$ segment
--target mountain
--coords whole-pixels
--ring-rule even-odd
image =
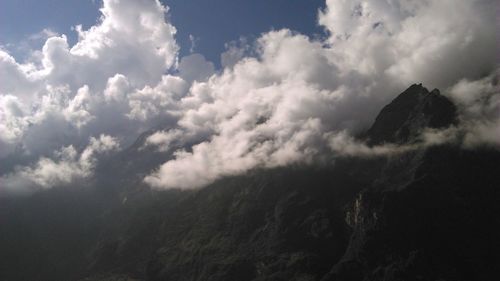
[[[452,143],[416,149],[393,155],[367,158],[351,157],[336,158],[333,165],[300,165],[264,170],[254,170],[244,175],[225,177],[198,191],[152,191],[135,182],[131,185],[122,179],[140,167],[154,164],[148,153],[140,153],[141,141],[152,132],[147,132],[126,152],[111,160],[114,180],[98,183],[94,189],[54,189],[23,200],[4,200],[0,206],[0,280],[78,280],[82,281],[115,280],[260,280],[387,280],[492,280],[500,274],[500,218],[495,215],[500,213],[500,175],[497,171],[500,160],[500,152],[488,147],[466,150]],[[457,108],[437,90],[429,91],[421,85],[413,85],[382,109],[371,128],[362,137],[371,145],[390,143],[403,144],[414,143],[424,128],[445,128],[457,123]],[[120,170],[119,162],[128,164]]]
[[[369,143],[374,144],[380,144],[385,142],[392,143],[406,143],[416,138],[422,129],[427,128],[441,129],[457,123],[457,110],[454,104],[445,97],[441,95],[438,89],[435,89],[430,92],[420,84],[414,84],[398,96],[389,104],[383,108],[372,126],[368,131]]]

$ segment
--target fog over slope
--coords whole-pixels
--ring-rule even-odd
[[[168,22],[165,13],[175,13],[157,1],[104,0],[99,23],[87,30],[77,26],[79,41],[70,47],[65,35],[48,34],[43,50],[35,50],[28,60],[19,63],[2,48],[0,54],[0,153],[2,163],[0,196],[42,189],[91,177],[96,163],[102,155],[130,145],[140,133],[159,125],[166,129],[153,133],[145,143],[165,151],[174,141],[194,145],[188,150],[175,151],[175,157],[151,172],[143,181],[155,188],[199,188],[224,175],[240,174],[257,167],[275,167],[322,160],[325,155],[345,152],[366,154],[391,152],[396,146],[370,147],[352,140],[352,136],[368,127],[381,107],[413,83],[423,83],[426,87],[438,88],[459,106],[460,120],[458,125],[445,131],[423,132],[422,146],[459,138],[465,148],[486,145],[500,147],[500,100],[497,21],[498,5],[495,0],[396,1],[374,0],[357,1],[327,0],[325,9],[318,12],[318,22],[329,33],[326,38],[311,38],[287,29],[270,31],[261,35],[255,42],[240,41],[229,45],[227,52],[221,55],[224,67],[217,70],[199,54],[179,58],[174,26]]]

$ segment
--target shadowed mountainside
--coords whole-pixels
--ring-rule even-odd
[[[4,200],[0,206],[0,250],[0,280],[218,280],[322,280],[489,280],[499,275],[500,219],[495,215],[500,213],[500,176],[497,172],[500,156],[497,150],[485,148],[469,150],[448,144],[382,157],[365,159],[353,157],[335,158],[330,165],[296,166],[266,170],[255,170],[245,175],[224,178],[198,191],[151,191],[136,181],[131,185],[119,178],[97,183],[95,189],[56,189],[21,200]],[[413,85],[383,109],[365,136],[370,144],[393,143],[412,143],[424,128],[444,128],[457,123],[456,107],[437,90],[429,91],[420,85]],[[149,157],[147,153],[127,152],[107,168],[117,170],[119,161],[127,158],[130,164],[121,171],[111,171],[117,178],[139,169],[134,166],[158,161],[139,157]]]

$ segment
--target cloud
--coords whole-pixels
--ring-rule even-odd
[[[230,42],[225,44],[226,51],[221,54],[221,64],[223,68],[230,68],[240,61],[244,57],[252,50],[251,46],[247,42],[246,38],[240,36],[239,40]]]
[[[40,31],[40,32],[33,34],[28,37],[29,40],[45,40],[51,37],[59,36],[60,35],[56,32],[48,28],[45,28]]]
[[[484,78],[476,80],[462,79],[448,90],[448,96],[457,104],[461,114],[462,126],[464,129],[464,143],[466,147],[472,148],[477,146],[486,145],[496,147],[500,147],[500,85],[498,80],[500,72],[498,68],[495,72]]]
[[[328,140],[330,149],[333,151],[335,156],[341,156],[367,158],[380,157],[384,157],[403,154],[408,152],[449,143],[458,143],[462,132],[461,129],[451,125],[449,128],[443,129],[436,129],[426,128],[410,143],[403,144],[387,143],[371,146],[361,140],[355,138],[345,131],[332,133],[328,133],[326,137]]]
[[[370,146],[363,142],[354,138],[350,135],[344,131],[334,134],[329,137],[329,144],[331,149],[338,155],[344,156],[359,157],[364,157],[368,158],[373,157],[387,156],[396,154],[400,154],[417,149],[422,146],[415,144],[403,145],[391,144],[391,143],[380,145]]]
[[[105,83],[107,78],[116,74],[120,73],[128,77],[130,84],[139,89],[145,85],[153,85],[160,81],[163,72],[176,63],[178,48],[174,38],[176,31],[175,27],[165,21],[164,13],[169,10],[156,1],[143,0],[139,1],[125,1],[109,0],[103,2],[101,23],[85,31],[81,27],[77,27],[79,42],[69,50],[62,47],[47,48],[47,52],[54,51],[69,52],[75,63],[71,68],[83,68],[79,71],[89,76],[77,78],[81,84],[86,84],[88,79],[92,79],[92,84],[97,86],[98,82]],[[101,77],[106,80],[99,81]],[[68,81],[67,76],[63,81]],[[92,67],[92,71],[87,70]]]
[[[75,149],[73,145],[66,146],[54,152],[54,156],[55,160],[47,157],[42,157],[32,166],[19,167],[12,173],[0,177],[2,184],[0,191],[0,197],[8,195],[17,194],[29,193],[37,190],[66,185],[83,179],[91,177],[96,166],[98,156],[105,153],[118,150],[120,146],[117,140],[107,135],[101,135],[98,139],[91,137],[87,146],[80,152]]]
[[[477,0],[413,1],[361,0],[349,1],[327,0],[327,8],[319,14],[319,21],[331,34],[329,41],[332,46],[331,51],[343,69],[358,71],[363,74],[372,75],[383,74],[408,84],[421,80],[429,87],[445,88],[463,78],[476,79],[489,73],[497,64],[496,58],[498,43],[496,37],[491,35],[496,33],[496,16],[497,6],[494,0]]]
[[[11,71],[10,75],[2,75],[2,84],[17,76],[21,78],[35,80],[39,82],[43,88],[38,91],[42,91],[45,85],[68,85],[73,92],[84,85],[88,85],[92,91],[102,91],[106,85],[107,79],[119,73],[125,75],[133,87],[141,88],[147,85],[154,85],[160,81],[163,73],[177,62],[178,47],[174,38],[176,31],[175,27],[165,21],[164,13],[169,10],[157,1],[142,0],[138,1],[129,1],[105,0],[101,9],[102,16],[99,23],[87,30],[83,30],[81,24],[74,29],[78,32],[78,42],[73,46],[69,46],[65,35],[59,36],[49,32],[43,33],[49,36],[43,47],[41,68],[24,70]],[[11,65],[10,68],[27,68],[26,64],[19,64],[2,52],[2,62]],[[1,94],[16,94],[16,89],[4,87]],[[37,91],[31,91],[33,98]]]
[[[313,145],[317,138],[320,131],[319,122],[312,119],[296,128],[273,135],[272,126],[263,126],[259,129],[254,131],[248,130],[237,131],[230,137],[224,134],[216,136],[210,141],[200,143],[192,147],[192,152],[180,150],[175,153],[176,159],[165,163],[154,173],[146,177],[145,181],[154,187],[159,188],[171,187],[176,188],[195,188],[203,186],[222,176],[243,173],[256,167],[275,167],[304,161],[317,155],[319,151]]]
[[[163,130],[155,132],[147,138],[145,142],[144,147],[149,146],[156,146],[158,151],[164,152],[169,151],[176,142],[185,142],[184,137],[185,139],[185,132],[177,129],[167,131],[163,131]]]
[[[187,56],[186,56],[181,59],[178,67],[179,75],[183,79],[188,82],[199,81],[203,81],[210,77],[215,72],[215,68],[212,62],[207,61],[201,54],[192,54]]]
[[[37,83],[31,74],[33,67],[29,64],[21,65],[16,63],[15,59],[2,49],[0,49],[0,93],[3,95],[12,95],[26,100],[34,94],[39,83]]]
[[[463,79],[477,80],[495,71],[497,43],[493,37],[496,16],[494,1],[433,1],[423,2],[370,0],[372,1],[327,1],[327,8],[319,13],[319,21],[331,34],[325,41],[318,41],[285,29],[266,33],[258,39],[251,52],[228,44],[228,50],[222,57],[224,68],[221,74],[213,76],[206,82],[194,84],[182,100],[178,127],[200,137],[190,151],[180,150],[176,152],[175,159],[168,161],[144,180],[155,188],[194,188],[203,186],[222,176],[241,173],[257,167],[274,167],[300,162],[320,161],[323,155],[340,155],[373,156],[400,153],[420,147],[456,140],[464,128],[447,131],[425,131],[419,144],[403,146],[389,145],[370,147],[352,138],[352,133],[368,127],[381,107],[410,84],[421,81],[427,86],[448,89]],[[496,134],[482,135],[481,140],[494,138]],[[249,53],[257,56],[244,56]]]
[[[258,167],[272,167],[321,161],[335,155],[356,155],[368,157],[396,153],[415,148],[390,145],[369,147],[353,138],[354,134],[368,128],[381,108],[410,84],[421,82],[428,87],[438,87],[461,107],[461,126],[447,131],[425,131],[421,141],[425,145],[432,145],[464,137],[464,144],[471,147],[483,144],[498,145],[499,116],[497,42],[493,35],[496,31],[496,3],[492,0],[397,1],[377,0],[326,0],[326,9],[319,11],[318,21],[330,34],[325,38],[312,38],[286,29],[269,31],[251,43],[244,39],[226,44],[227,50],[221,56],[222,69],[217,69],[199,53],[178,59],[179,49],[175,40],[176,28],[165,19],[167,8],[158,1],[104,0],[100,22],[86,30],[77,25],[78,42],[70,47],[65,35],[49,34],[39,55],[19,63],[4,50],[0,50],[0,157],[13,154],[26,161],[16,174],[3,175],[14,186],[30,185],[47,186],[67,182],[67,177],[78,178],[85,174],[80,161],[85,150],[79,154],[73,147],[82,147],[89,137],[103,134],[112,136],[126,147],[142,132],[157,127],[163,128],[148,137],[144,145],[153,146],[160,151],[175,151],[173,157],[148,175],[144,181],[156,188],[198,188],[226,175],[239,174]],[[66,178],[56,173],[44,177],[62,164],[69,164]]]
[[[128,103],[131,111],[126,115],[131,119],[136,119],[144,121],[150,120],[155,117],[165,115],[170,111],[174,111],[177,107],[178,100],[180,100],[187,91],[188,85],[182,78],[169,75],[165,75],[159,83],[154,87],[147,86],[140,90],[138,90],[128,96]]]
[[[166,71],[177,67],[178,47],[174,38],[177,29],[165,20],[168,9],[158,1],[105,0],[101,9],[102,16],[97,24],[84,31],[81,25],[74,28],[78,35],[78,41],[74,46],[69,46],[66,36],[57,34],[47,29],[29,39],[46,40],[37,56],[32,56],[22,63],[18,62],[4,50],[0,50],[0,115],[2,119],[0,142],[0,158],[12,153],[31,155],[31,159],[41,155],[47,155],[56,148],[80,143],[91,135],[110,134],[119,138],[126,143],[132,142],[139,133],[163,122],[169,122],[169,114],[166,110],[176,107],[170,104],[187,91],[188,86],[182,78],[165,75]]]
[[[189,53],[194,53],[196,47],[198,42],[200,39],[191,34],[189,34],[190,47],[189,51],[191,52]]]

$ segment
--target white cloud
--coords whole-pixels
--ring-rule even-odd
[[[89,111],[91,108],[91,102],[92,102],[88,86],[86,85],[79,89],[78,89],[77,93],[73,99],[69,101],[68,106],[64,109],[63,113],[68,121],[73,124],[78,128],[79,128],[87,124],[95,118]]]
[[[104,91],[104,97],[107,102],[122,102],[126,100],[126,94],[130,92],[132,89],[127,77],[119,73],[114,76],[108,79],[106,87]]]
[[[329,144],[331,149],[338,155],[346,156],[363,157],[371,157],[384,156],[404,153],[418,148],[418,145],[408,145],[386,144],[373,146],[369,146],[365,143],[361,141],[357,140],[344,131],[338,133],[330,135],[329,138]]]
[[[320,14],[319,20],[331,33],[330,42],[332,52],[344,69],[358,71],[363,74],[385,74],[406,84],[422,81],[429,87],[445,88],[465,77],[475,79],[490,72],[495,66],[497,43],[495,36],[490,36],[496,32],[496,0],[455,0],[414,2],[410,1],[365,0],[347,1],[327,0],[327,9]]]
[[[0,177],[2,184],[2,188],[0,191],[0,196],[10,195],[11,194],[32,192],[41,189],[45,189],[57,186],[66,185],[82,179],[89,178],[93,173],[97,163],[97,157],[101,154],[118,150],[119,144],[116,139],[106,135],[101,135],[98,139],[91,137],[86,148],[79,152],[72,145],[66,146],[54,152],[54,156],[55,160],[47,157],[41,157],[33,166],[17,167],[14,172]]]
[[[17,64],[13,57],[8,54],[4,50],[0,49],[0,94],[5,95],[13,95],[24,100],[26,100],[36,93],[36,91],[38,84],[34,79],[31,74],[31,70],[29,65],[21,65]]]
[[[401,144],[387,143],[371,146],[362,141],[351,136],[348,132],[344,131],[333,133],[329,133],[325,136],[328,140],[330,148],[336,156],[344,156],[370,158],[375,157],[382,157],[397,155],[416,150],[433,146],[441,145],[445,143],[452,143],[457,142],[461,133],[460,129],[453,126],[448,127],[450,128],[442,129],[434,129],[428,128],[421,132],[419,136],[411,143]]]
[[[189,34],[190,47],[189,51],[191,52],[189,53],[194,53],[195,49],[197,45],[197,43],[199,40],[200,39],[191,34]]]
[[[201,54],[191,54],[191,55],[183,57],[180,62],[178,68],[180,77],[189,82],[196,81],[203,81],[210,77],[215,72],[215,68],[212,62],[207,61]]]
[[[462,79],[448,90],[449,97],[458,105],[461,112],[462,125],[465,129],[465,138],[464,142],[467,147],[474,147],[482,145],[490,145],[496,147],[500,147],[500,87],[498,80],[500,69],[486,77],[478,80]]]
[[[225,44],[226,51],[221,54],[220,57],[221,64],[223,68],[230,68],[240,61],[252,48],[244,37],[240,37],[239,40],[230,42]]]
[[[194,84],[186,97],[181,100],[182,108],[178,124],[183,130],[199,136],[199,144],[192,147],[192,152],[178,151],[175,159],[167,162],[144,180],[155,188],[191,188],[203,186],[224,175],[237,174],[258,167],[274,167],[299,162],[317,161],[332,151],[338,155],[372,156],[399,153],[420,147],[455,140],[460,129],[452,129],[446,132],[425,131],[418,145],[398,146],[389,144],[371,148],[348,135],[369,125],[381,107],[410,84],[421,81],[427,86],[447,89],[462,79],[476,79],[494,71],[497,42],[490,35],[494,33],[495,13],[494,1],[432,1],[424,2],[371,0],[367,1],[333,1],[327,1],[327,8],[320,13],[319,20],[331,33],[326,42],[314,41],[307,37],[287,30],[273,31],[262,35],[255,45],[256,57],[243,57],[247,52],[230,45],[228,51],[222,58],[226,67],[220,75],[212,76],[207,82]]]
[[[45,40],[51,37],[54,37],[59,35],[58,33],[54,31],[49,28],[45,28],[40,31],[40,32],[33,34],[28,37],[30,41],[31,40]]]
[[[311,161],[321,156],[329,145],[323,136],[326,131],[337,129],[352,129],[358,125],[352,120],[357,116],[363,116],[367,122],[366,114],[353,112],[351,104],[361,107],[366,101],[343,85],[337,85],[336,66],[328,60],[321,44],[301,35],[297,35],[287,30],[282,30],[265,34],[258,42],[259,58],[244,58],[230,69],[226,69],[221,75],[212,77],[207,82],[194,84],[188,96],[182,99],[181,104],[184,110],[178,123],[182,130],[200,136],[199,144],[194,146],[191,152],[179,151],[175,159],[164,164],[154,173],[146,178],[146,182],[156,187],[171,187],[190,188],[203,186],[221,176],[241,173],[256,167],[275,167],[294,163]]]
[[[162,77],[162,80],[154,87],[147,86],[133,93],[129,96],[128,101],[130,108],[130,112],[126,115],[131,119],[136,119],[146,121],[155,117],[160,116],[165,117],[164,115],[169,113],[169,111],[175,111],[177,108],[178,101],[183,97],[187,90],[188,85],[182,78],[174,76],[167,75]]]
[[[0,156],[4,156],[21,147],[25,154],[44,155],[58,147],[80,142],[89,136],[103,133],[115,135],[127,143],[132,141],[138,133],[155,125],[161,117],[165,117],[164,109],[174,107],[167,104],[174,101],[176,97],[187,91],[188,86],[178,77],[165,76],[165,72],[177,65],[178,47],[174,38],[176,28],[164,20],[167,9],[159,1],[105,0],[101,9],[102,15],[99,23],[84,31],[80,25],[75,28],[79,36],[78,42],[73,46],[69,46],[66,36],[57,34],[47,29],[36,35],[30,36],[42,40],[47,38],[40,53],[23,63],[16,62],[5,50],[0,50],[0,95],[2,102],[0,115],[9,121],[1,124],[2,135],[0,140],[2,145]],[[17,116],[12,113],[15,108],[19,109]]]
[[[157,146],[158,151],[165,152],[171,149],[173,144],[176,142],[184,142],[185,134],[183,131],[176,129],[166,131],[159,131],[155,132],[147,138],[145,142],[145,146]]]
[[[259,167],[272,167],[317,161],[332,154],[365,155],[381,155],[413,148],[391,146],[369,147],[354,140],[350,135],[368,127],[383,105],[412,83],[421,82],[428,87],[439,87],[459,104],[461,109],[462,127],[444,132],[426,131],[422,137],[425,144],[442,143],[463,134],[468,145],[475,146],[485,142],[496,145],[500,126],[496,54],[498,43],[495,38],[496,6],[493,0],[396,1],[380,0],[327,0],[326,10],[319,12],[319,22],[331,33],[327,39],[313,39],[286,29],[264,33],[256,42],[249,43],[244,40],[227,44],[227,51],[221,55],[222,70],[216,72],[212,63],[199,54],[192,54],[178,61],[178,47],[174,38],[176,28],[164,20],[167,9],[158,1],[104,0],[101,21],[86,31],[77,25],[78,42],[70,47],[65,35],[45,33],[48,37],[39,55],[24,63],[16,62],[6,51],[0,50],[0,157],[19,150],[41,161],[18,171],[23,177],[9,176],[12,186],[33,182],[42,187],[68,180],[54,171],[62,163],[69,163],[72,172],[66,171],[67,177],[80,177],[85,169],[80,162],[85,153],[72,153],[70,149],[91,136],[103,134],[112,135],[126,145],[131,143],[139,133],[159,125],[165,129],[151,135],[146,142],[162,151],[185,147],[175,153],[175,157],[147,176],[145,181],[157,188],[193,188],[205,185],[222,176],[241,173]],[[65,146],[54,158],[48,158],[49,152]]]
[[[79,42],[68,51],[75,60],[72,68],[80,68],[79,74],[84,74],[88,77],[79,77],[78,80],[89,83],[83,80],[92,80],[92,84],[97,86],[98,82],[105,83],[107,78],[119,73],[128,77],[130,83],[135,87],[140,88],[146,85],[153,85],[159,81],[164,71],[176,63],[178,47],[174,38],[176,31],[175,27],[166,22],[164,14],[168,9],[161,5],[159,1],[142,0],[138,1],[128,1],[106,0],[101,10],[102,14],[102,22],[86,31],[78,27],[79,37]],[[104,78],[104,81],[95,81]]]

